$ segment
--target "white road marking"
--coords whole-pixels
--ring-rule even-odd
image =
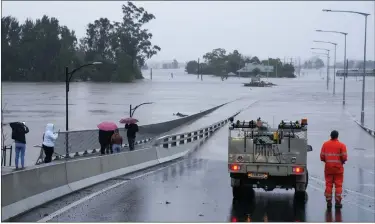
[[[344,201],[346,203],[351,204],[358,207],[362,209],[370,212],[374,214],[375,214],[375,210],[371,209],[368,208],[353,202],[349,201],[344,198],[344,199],[341,200]],[[308,187],[309,187],[316,190],[323,192],[324,192],[324,190],[320,188],[309,184]]]
[[[370,187],[374,187],[375,185],[375,184],[358,184],[361,186]]]
[[[350,190],[346,188],[343,188],[343,190],[359,196],[365,197],[370,199],[375,200],[375,198],[368,195],[364,194],[354,191]],[[309,179],[311,179],[321,183],[325,183],[325,181],[321,180],[318,178],[317,178],[310,176]]]
[[[46,222],[77,206],[105,192],[115,188],[121,185],[123,185],[132,180],[134,180],[148,175],[159,171],[167,168],[173,165],[178,164],[184,161],[184,160],[176,162],[175,162],[167,166],[159,168],[160,169],[153,170],[149,172],[136,176],[129,180],[122,181],[94,193],[82,198],[81,199],[70,204],[62,208],[43,218],[37,221],[38,222]]]

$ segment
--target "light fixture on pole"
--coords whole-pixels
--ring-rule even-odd
[[[68,109],[69,93],[68,95],[69,89],[69,85],[72,77],[74,73],[84,67],[102,64],[102,62],[94,62],[86,64],[85,64],[77,68],[76,68],[69,72],[69,69],[66,65],[65,70],[65,75],[66,93],[66,101],[65,105],[66,113],[66,127],[65,129],[67,133],[65,133],[66,139],[66,153],[65,157],[68,158],[69,156],[69,140],[68,136],[69,124],[69,116]]]
[[[365,17],[365,23],[364,42],[364,53],[363,72],[362,91],[362,96],[361,115],[361,124],[364,125],[364,106],[365,100],[364,102],[365,94],[365,85],[366,67],[366,49],[367,31],[367,17],[371,14],[360,12],[355,11],[339,10],[324,9],[321,11],[326,12],[331,12],[346,13],[357,14],[361,15]]]
[[[329,87],[329,61],[330,59],[329,54],[330,50],[329,49],[321,48],[312,48],[310,49],[319,50],[323,50],[327,51],[327,56],[328,54],[327,59],[327,91]]]
[[[333,71],[334,75],[333,89],[333,93],[335,96],[335,85],[336,69],[336,51],[337,43],[330,42],[324,41],[318,41],[314,40],[313,42],[320,43],[324,43],[331,44],[335,46],[334,65],[334,73]]]

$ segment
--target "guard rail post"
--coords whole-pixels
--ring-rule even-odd
[[[3,146],[2,150],[1,165],[2,166],[6,166],[7,150],[10,150],[9,156],[10,154],[9,161],[9,165],[7,166],[11,166],[12,158],[13,146],[11,145],[7,145],[9,146]]]
[[[191,143],[191,142],[207,138],[211,135],[217,130],[227,124],[230,119],[233,118],[239,114],[241,112],[237,112],[237,113],[230,117],[224,120],[215,123],[207,127],[206,127],[193,131],[182,133],[171,135],[164,136],[159,138],[155,140],[154,146],[158,147],[167,148],[175,147],[181,145]]]

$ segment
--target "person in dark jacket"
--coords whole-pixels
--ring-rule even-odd
[[[125,125],[125,129],[127,129],[127,136],[129,145],[129,149],[130,151],[134,150],[134,146],[135,142],[136,134],[139,130],[138,125],[134,123],[130,123],[132,124],[127,124]]]
[[[22,170],[24,167],[24,161],[26,146],[26,135],[29,131],[28,127],[25,124],[25,122],[13,122],[9,124],[12,129],[12,139],[14,139],[15,143],[15,165],[17,170],[19,168],[18,163],[20,157],[21,160],[21,164]]]
[[[111,144],[111,138],[114,133],[114,131],[107,131],[99,130],[99,142],[101,146],[100,152],[101,150],[101,155],[103,155],[107,152],[108,154],[108,148],[112,154],[113,152],[112,148],[110,148]]]

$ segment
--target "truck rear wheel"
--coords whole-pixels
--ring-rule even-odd
[[[233,199],[240,199],[243,193],[243,187],[239,186],[233,186],[232,189]]]
[[[306,168],[306,178],[305,189],[307,189],[308,185],[309,178],[308,171]]]

